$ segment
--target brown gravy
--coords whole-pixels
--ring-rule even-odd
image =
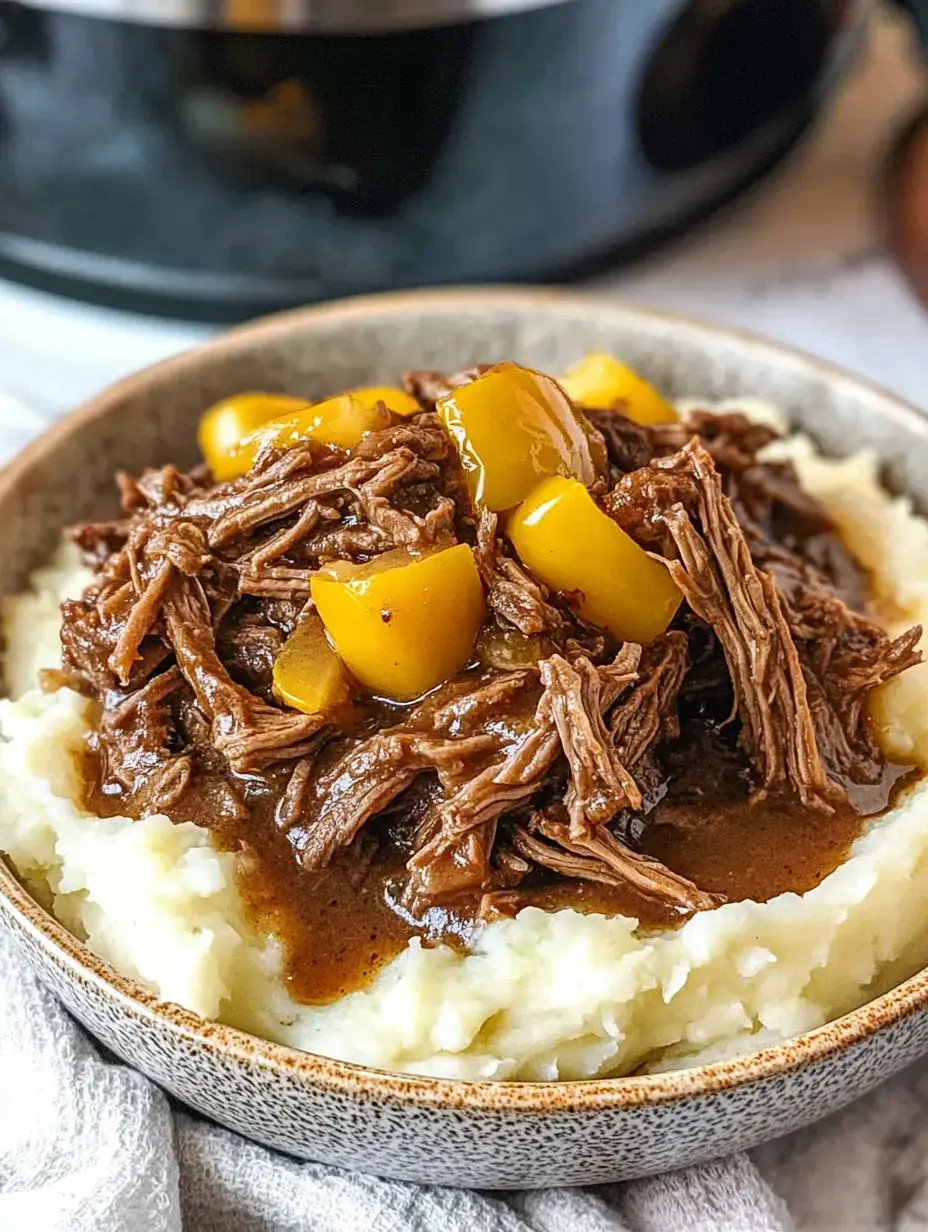
[[[224,849],[245,851],[240,887],[247,911],[255,925],[276,935],[284,945],[289,993],[300,1003],[325,1003],[364,986],[418,934],[427,943],[442,941],[465,946],[473,932],[480,895],[444,908],[431,908],[424,921],[412,921],[397,907],[393,892],[403,867],[404,852],[383,833],[368,865],[353,857],[336,858],[324,872],[308,873],[297,865],[292,847],[274,823],[274,808],[286,779],[228,780],[205,766],[195,789],[186,793],[174,819],[208,826]],[[786,891],[805,892],[842,863],[866,816],[881,812],[906,778],[906,767],[888,766],[882,783],[868,789],[858,805],[826,813],[806,809],[791,800],[774,797],[751,803],[745,783],[719,766],[707,777],[704,762],[699,774],[671,779],[640,832],[629,831],[630,842],[708,890],[722,893],[730,900],[765,900]],[[672,908],[631,888],[562,881],[553,876],[531,887],[531,903],[549,910],[570,907],[586,913],[636,916],[646,928],[661,928],[679,924],[684,917]],[[98,815],[133,814],[133,800],[102,782],[99,756],[90,751],[85,770],[86,806]],[[702,785],[712,779],[711,793]]]
[[[709,807],[669,801],[657,808],[656,815],[641,836],[641,848],[708,891],[724,894],[731,902],[749,899],[764,901],[786,892],[805,893],[841,864],[861,830],[864,816],[847,807],[826,815],[804,807],[798,801],[774,797],[757,803],[729,799]]]

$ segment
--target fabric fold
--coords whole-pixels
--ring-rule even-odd
[[[157,1087],[125,1065],[104,1058],[98,1048],[37,981],[7,935],[0,933],[0,1224],[1,1232],[305,1232],[462,1232],[928,1232],[928,1063],[913,1067],[869,1097],[816,1126],[743,1155],[641,1181],[586,1190],[552,1189],[506,1194],[417,1186],[300,1161],[275,1153],[175,1107]]]

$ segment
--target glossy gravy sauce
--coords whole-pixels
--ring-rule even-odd
[[[285,947],[285,979],[293,999],[305,1003],[326,1003],[368,984],[380,968],[399,954],[414,935],[429,944],[441,941],[464,947],[473,935],[480,894],[429,910],[421,921],[410,918],[398,903],[405,852],[385,823],[369,825],[367,858],[342,854],[320,873],[300,869],[291,844],[275,824],[275,808],[288,774],[230,781],[213,766],[200,766],[196,781],[174,811],[174,821],[191,821],[209,828],[223,849],[244,852],[239,885],[247,914],[256,928],[276,935]],[[695,758],[697,770],[669,775],[646,817],[628,826],[627,840],[707,890],[724,894],[728,900],[765,900],[787,891],[804,892],[814,887],[844,860],[866,817],[882,812],[911,777],[906,767],[888,766],[880,783],[852,794],[853,804],[829,813],[807,809],[791,799],[774,795],[752,802],[743,772],[722,759]],[[548,877],[523,883],[529,902],[549,910],[570,907],[582,912],[636,916],[644,927],[658,929],[681,924],[685,914],[634,889]],[[96,815],[136,814],[132,799],[104,782],[100,757],[89,750],[85,768],[86,804]]]

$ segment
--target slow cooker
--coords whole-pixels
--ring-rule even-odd
[[[869,5],[864,0],[0,0],[0,274],[77,295],[136,308],[219,320],[326,297],[436,282],[557,279],[645,249],[732,197],[777,160],[826,101],[858,45]]]

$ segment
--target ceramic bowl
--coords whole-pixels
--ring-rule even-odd
[[[755,1144],[808,1123],[857,1097],[928,1049],[928,971],[850,1015],[797,1039],[743,1058],[667,1074],[560,1084],[467,1083],[400,1076],[296,1052],[202,1020],[115,974],[35,903],[0,860],[0,917],[41,979],[100,1041],[191,1107],[255,1140],[300,1157],[411,1180],[484,1187],[544,1186],[614,1181],[689,1164]],[[914,408],[814,359],[710,326],[566,293],[475,290],[380,297],[298,311],[253,324],[125,380],[82,407],[22,453],[0,478],[0,591],[15,591],[56,542],[63,523],[101,513],[111,498],[112,472],[170,460],[186,465],[195,459],[194,427],[199,411],[219,397],[249,388],[298,392],[312,397],[355,385],[391,383],[405,367],[458,369],[472,362],[513,358],[557,373],[592,348],[619,353],[670,396],[762,395],[774,400],[834,454],[871,446],[885,459],[888,483],[928,501],[928,422]]]

